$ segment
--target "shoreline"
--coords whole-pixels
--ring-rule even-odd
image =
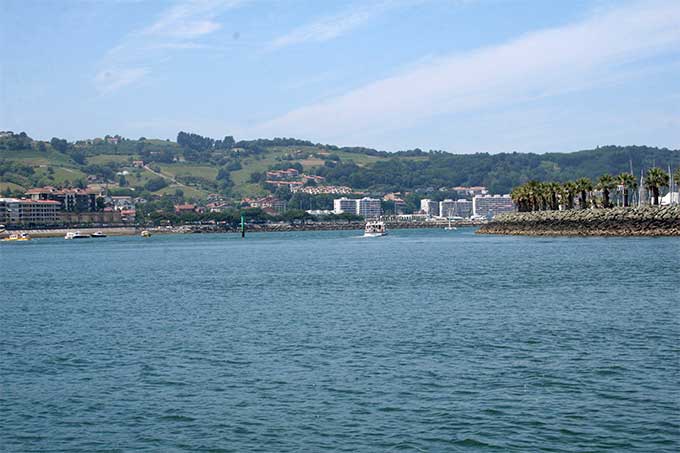
[[[154,234],[191,234],[240,233],[240,228],[229,226],[208,224],[206,225],[184,225],[169,227],[122,227],[80,228],[36,229],[25,229],[7,230],[0,233],[0,238],[8,237],[12,232],[25,232],[33,238],[39,238],[64,237],[67,232],[79,231],[85,234],[90,234],[100,231],[109,236],[139,236],[144,229]],[[250,225],[246,228],[246,233],[319,231],[326,231],[363,230],[365,222],[343,224],[339,223],[278,224]],[[399,222],[386,222],[386,230],[409,229],[444,229],[449,223],[431,222],[419,222],[415,223]],[[460,222],[453,225],[458,228],[478,227],[483,223],[477,222]]]
[[[639,207],[559,211],[541,211],[503,214],[479,229],[476,234],[491,234],[537,236],[556,236],[577,237],[582,236],[627,237],[647,237],[680,236],[680,206],[645,206]]]

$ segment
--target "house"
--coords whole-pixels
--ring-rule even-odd
[[[266,179],[271,180],[291,180],[297,178],[299,175],[299,171],[293,168],[288,169],[284,170],[266,171]]]
[[[260,208],[266,211],[268,209],[278,213],[284,212],[286,208],[286,203],[278,198],[271,196],[267,197],[263,197],[256,200],[251,200],[250,206],[256,208]]]
[[[113,208],[118,211],[129,210],[134,210],[135,206],[133,200],[131,196],[111,196],[111,203]]]
[[[143,168],[144,166],[144,161],[142,160],[133,160],[132,163],[133,166],[137,168]]]
[[[179,214],[192,213],[196,212],[196,205],[194,204],[178,204],[173,206],[176,214]]]

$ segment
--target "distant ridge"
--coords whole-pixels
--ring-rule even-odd
[[[55,137],[49,141],[34,140],[24,133],[0,132],[0,189],[4,191],[19,191],[31,186],[53,184],[84,184],[89,176],[114,183],[125,182],[128,186],[157,193],[164,193],[173,188],[181,188],[198,197],[215,191],[237,197],[266,194],[268,190],[262,183],[265,171],[293,166],[306,173],[325,177],[328,184],[342,185],[369,192],[428,191],[443,187],[484,185],[493,193],[508,193],[512,188],[529,180],[548,181],[565,181],[584,177],[595,178],[605,173],[614,174],[629,171],[631,167],[637,176],[641,170],[654,166],[680,166],[680,150],[643,146],[602,146],[588,150],[539,154],[511,152],[499,153],[454,154],[442,151],[425,151],[418,149],[389,152],[363,147],[341,147],[292,138],[278,138],[235,141],[231,136],[215,139],[181,131],[176,141],[141,138],[131,139],[115,136],[69,142]],[[141,160],[159,170],[155,173],[142,169],[126,170],[134,160]],[[129,171],[123,182],[117,174]]]

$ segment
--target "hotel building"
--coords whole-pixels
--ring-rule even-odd
[[[430,199],[422,199],[420,202],[420,210],[424,213],[429,217],[438,216],[440,215],[439,207],[439,203]]]
[[[357,214],[366,218],[376,218],[381,216],[382,214],[381,200],[374,198],[364,197],[364,198],[357,200]]]
[[[502,213],[515,211],[515,206],[509,194],[505,195],[478,195],[473,198],[472,203],[472,208],[474,215],[482,216],[486,216],[490,215],[492,217]]]
[[[26,226],[55,224],[59,222],[58,214],[60,206],[59,202],[51,200],[38,200],[7,198],[0,198],[0,223],[7,225],[22,225]]]

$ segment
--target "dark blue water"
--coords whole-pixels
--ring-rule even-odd
[[[53,239],[0,245],[0,450],[11,451],[434,451],[677,452],[680,444],[680,239],[552,239],[476,236],[470,231],[401,230],[381,239],[357,239],[358,232],[256,233],[242,240],[237,235],[199,235],[114,238],[80,241]]]

